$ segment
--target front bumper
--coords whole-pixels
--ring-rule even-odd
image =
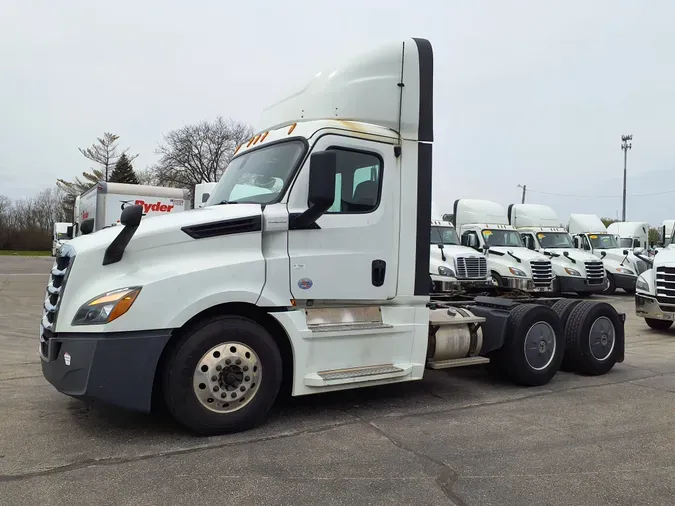
[[[558,278],[560,292],[587,293],[600,293],[607,287],[607,278],[601,283],[590,284],[586,278],[566,276],[559,276]]]
[[[545,285],[535,285],[532,279],[509,277],[504,277],[502,278],[506,288],[536,293],[550,293],[555,292],[556,278],[549,284]]]
[[[452,292],[456,291],[460,289],[460,285],[456,278],[452,277],[443,276],[431,274],[431,293],[441,293]]]
[[[635,291],[636,286],[637,276],[622,274],[614,273],[613,275],[616,287],[622,289],[631,291]]]
[[[673,311],[664,311],[658,302],[654,297],[642,294],[636,294],[635,298],[636,308],[636,315],[643,318],[655,319],[660,320],[675,321],[675,307],[672,307]]]
[[[41,357],[44,377],[60,392],[73,397],[88,400],[95,400],[136,411],[149,412],[151,408],[153,387],[156,369],[162,352],[171,335],[172,330],[159,330],[157,331],[101,333],[79,333],[53,334],[48,340],[45,346],[47,353]]]
[[[477,280],[475,279],[457,279],[462,288],[466,290],[483,290],[487,289],[494,288],[494,281],[490,278]]]

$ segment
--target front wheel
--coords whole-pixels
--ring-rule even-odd
[[[260,423],[264,418],[276,399],[282,379],[282,361],[280,352],[271,335],[265,328],[250,319],[237,316],[221,316],[210,320],[185,334],[173,349],[163,370],[162,384],[165,402],[173,417],[180,423],[195,432],[205,435],[212,435],[249,429]]]
[[[645,318],[645,321],[650,328],[657,330],[664,331],[669,329],[673,325],[673,321],[653,319],[649,318]]]
[[[616,283],[614,279],[613,275],[612,275],[608,273],[607,276],[607,280],[608,282],[606,288],[602,291],[603,295],[611,295],[615,293],[616,289]]]

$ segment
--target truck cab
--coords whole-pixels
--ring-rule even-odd
[[[635,248],[640,248],[646,250],[650,247],[648,238],[649,230],[649,224],[646,222],[613,222],[607,228],[607,232],[618,236],[618,243],[620,248],[625,248],[631,251]]]
[[[631,249],[620,247],[616,235],[608,233],[607,229],[598,216],[589,214],[571,214],[568,229],[573,238],[575,248],[591,253],[602,260],[607,275],[608,285],[604,293],[609,294],[614,293],[617,287],[628,293],[634,293],[637,277],[648,268],[646,261],[635,256]]]
[[[486,200],[460,199],[454,203],[455,224],[461,236],[461,243],[485,254],[489,270],[495,285],[505,288],[522,290],[529,292],[553,292],[555,277],[550,260],[538,252],[529,250],[524,244],[518,231],[509,224],[506,211],[500,204]]]
[[[562,293],[576,293],[580,295],[599,293],[603,292],[608,285],[602,261],[593,255],[584,251],[575,250],[573,241],[567,230],[563,227],[555,211],[547,206],[532,204],[511,204],[508,209],[509,222],[518,230],[525,245],[528,249],[539,252],[550,258],[557,281],[557,288]]]
[[[659,226],[659,230],[660,242],[654,250],[655,254],[656,253],[664,249],[669,248],[672,243],[672,235],[675,228],[675,219],[666,219],[668,220],[663,220]]]
[[[666,330],[670,328],[675,320],[675,249],[667,247],[650,259],[642,258],[651,262],[650,268],[640,274],[636,282],[636,312],[637,316],[644,318],[648,326],[656,330]],[[665,243],[671,245],[675,239],[675,229]],[[641,248],[637,248],[633,252],[641,257],[645,251]]]
[[[73,223],[57,222],[53,226],[52,256],[56,256],[59,249],[65,243],[72,238]]]
[[[432,220],[431,227],[430,274],[445,277],[454,278],[457,284],[466,290],[491,288],[493,283],[487,265],[487,258],[480,252],[461,244],[459,237],[453,224],[449,222],[440,220]]]

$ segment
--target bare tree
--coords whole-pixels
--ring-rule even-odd
[[[46,189],[34,197],[18,200],[12,203],[7,197],[0,196],[0,249],[27,250],[48,250],[51,246],[51,239],[54,222],[65,221],[61,205],[62,201],[57,189]]]
[[[123,154],[126,155],[130,163],[139,155],[128,155],[129,148],[120,151],[118,144],[119,136],[113,133],[105,132],[102,137],[97,138],[97,142],[88,148],[78,148],[81,154],[87,158],[100,166],[100,170],[105,177],[105,181],[108,181],[108,176],[119,159]]]
[[[236,147],[252,137],[253,131],[250,126],[230,119],[226,120],[218,116],[213,122],[203,121],[193,125],[188,125],[164,135],[164,142],[159,145],[155,153],[160,156],[159,161],[151,170],[157,183],[163,186],[172,186],[192,189],[197,183],[218,181],[220,177],[232,158]]]

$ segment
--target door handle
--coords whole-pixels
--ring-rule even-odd
[[[385,280],[386,270],[386,261],[379,259],[372,261],[371,279],[373,286],[379,287],[383,285]]]

